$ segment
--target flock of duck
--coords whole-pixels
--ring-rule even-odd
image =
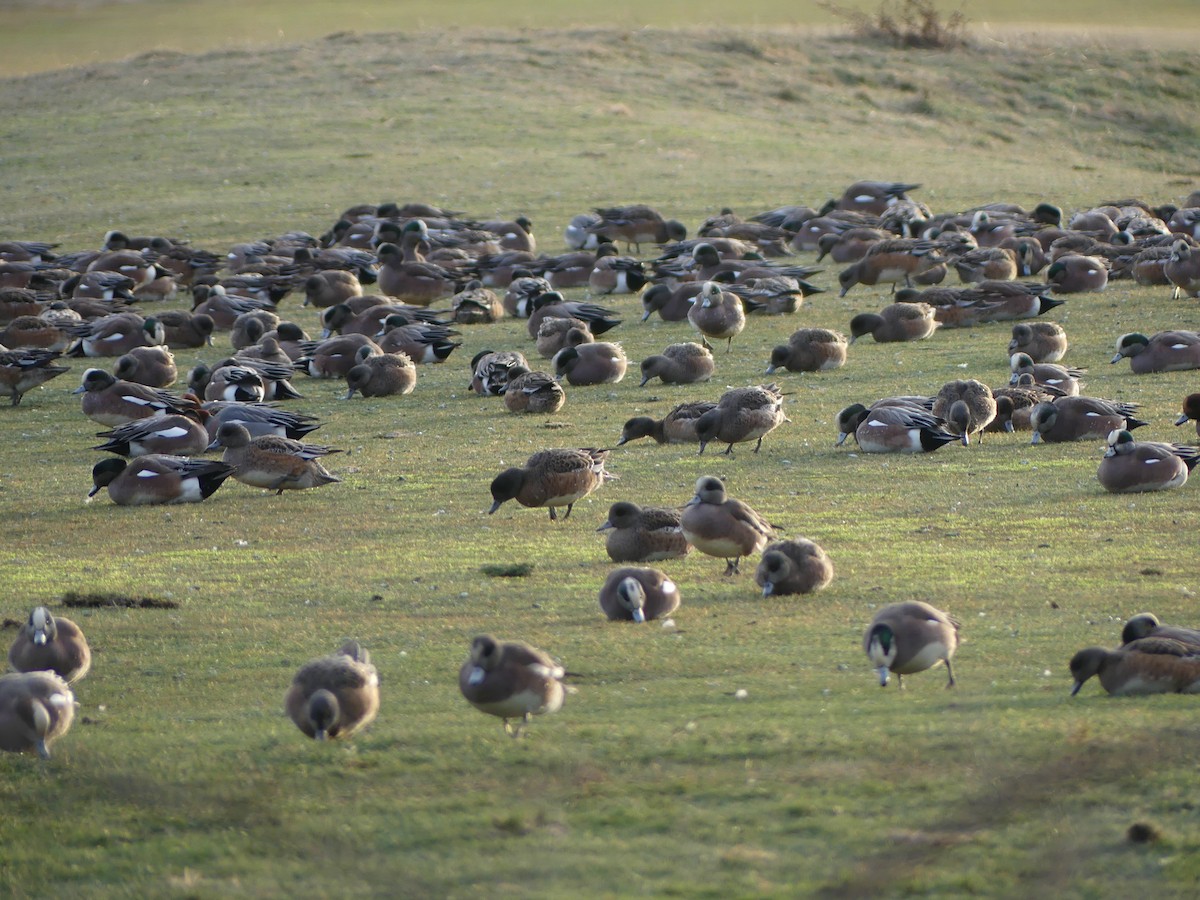
[[[1081,211],[1066,221],[1058,207],[994,204],[940,216],[907,196],[916,184],[858,181],[822,209],[786,206],[743,219],[727,210],[703,222],[697,237],[646,205],[606,208],[576,216],[564,230],[568,253],[539,256],[528,218],[481,223],[426,204],[354,206],[319,238],[299,231],[233,246],[223,257],[168,238],[108,233],[101,249],[65,254],[37,241],[0,241],[0,386],[17,406],[26,393],[68,371],[63,356],[112,360],[112,369],[88,367],[77,390],[83,415],[104,427],[89,500],[103,490],[119,505],[199,502],[229,479],[279,493],[338,483],[321,461],[337,449],[304,441],[322,423],[279,404],[301,396],[291,383],[296,374],[346,380],[346,398],[404,396],[416,387],[418,365],[444,362],[461,344],[454,326],[525,317],[530,340],[551,371],[538,370],[521,350],[481,351],[470,361],[472,392],[501,398],[512,413],[552,414],[566,403],[565,388],[617,383],[629,365],[621,345],[597,339],[620,322],[613,308],[563,297],[567,289],[584,288],[593,296],[637,295],[646,318],[691,324],[699,340],[675,343],[640,362],[641,382],[706,383],[715,371],[714,343],[729,352],[750,316],[791,314],[821,288],[808,279],[822,270],[780,258],[811,251],[838,264],[841,295],[860,285],[893,285],[893,303],[850,320],[849,337],[828,328],[800,328],[770,354],[767,371],[817,372],[842,366],[854,341],[903,342],[986,322],[1012,321],[1010,384],[994,389],[974,379],[951,380],[933,396],[888,397],[847,406],[837,417],[839,446],[851,437],[864,453],[924,453],[992,431],[1030,430],[1033,441],[1107,440],[1096,478],[1110,492],[1179,488],[1200,458],[1197,447],[1134,440],[1139,421],[1134,405],[1081,395],[1080,370],[1060,365],[1069,343],[1060,324],[1038,320],[1074,292],[1102,290],[1115,277],[1200,297],[1200,191],[1176,208],[1128,200]],[[680,558],[693,550],[726,561],[726,575],[739,574],[741,559],[761,555],[754,577],[764,596],[818,592],[835,577],[825,550],[806,538],[779,541],[768,521],[707,474],[682,510],[613,503],[601,528],[613,563],[643,563]],[[70,727],[75,707],[71,687],[91,666],[86,640],[77,625],[38,606],[8,653],[13,673],[0,677],[0,749],[41,753]],[[1142,615],[1129,620],[1119,650],[1084,649],[1070,661],[1076,691],[1094,674],[1110,694],[1200,691],[1200,634]],[[516,735],[531,716],[562,707],[564,670],[547,654],[523,643],[476,636],[458,680],[464,698]],[[762,440],[786,421],[783,393],[775,383],[727,389],[717,400],[681,403],[660,420],[638,415],[626,421],[617,446],[646,437],[660,443],[734,446]],[[284,705],[301,732],[313,738],[348,736],[368,724],[379,710],[378,678],[366,650],[354,641],[298,670]],[[958,622],[927,603],[906,601],[879,610],[862,644],[882,684],[944,663],[952,686]],[[490,514],[510,499],[561,519],[608,480],[605,449],[549,448],[494,476]],[[680,606],[679,587],[658,569],[622,564],[600,589],[599,607],[612,620],[664,620]],[[1120,336],[1113,362],[1128,358],[1135,374],[1200,368],[1200,333],[1171,331]],[[232,351],[223,361],[186,372],[187,392],[167,391],[180,377],[172,351],[210,346],[216,333],[227,333]],[[295,290],[320,314],[322,333],[317,339],[278,315],[278,302]],[[193,308],[141,310],[135,303],[169,299],[190,291]],[[1176,424],[1200,418],[1200,394],[1191,394]],[[659,248],[652,261],[641,258],[642,244]],[[962,286],[940,286],[952,270]]]

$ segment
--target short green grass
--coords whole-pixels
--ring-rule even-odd
[[[279,497],[231,483],[203,505],[137,509],[85,503],[95,430],[69,393],[84,365],[3,412],[0,500],[10,535],[0,559],[4,618],[21,619],[36,602],[79,620],[96,651],[93,673],[77,687],[81,716],[50,762],[0,757],[4,844],[0,886],[12,896],[611,896],[1124,895],[1188,896],[1197,880],[1193,700],[1179,696],[1110,701],[1094,683],[1071,701],[1065,661],[1080,646],[1115,643],[1124,617],[1141,611],[1193,623],[1195,490],[1114,498],[1094,482],[1100,444],[1032,447],[1018,434],[917,458],[873,457],[832,447],[837,409],[893,392],[933,392],[949,378],[1006,379],[1006,326],[946,332],[916,346],[855,344],[846,368],[817,376],[783,375],[790,419],[755,455],[743,446],[733,457],[638,442],[612,452],[613,481],[561,523],[511,504],[486,517],[492,475],[545,446],[613,446],[625,418],[761,380],[770,348],[801,324],[839,327],[886,296],[860,287],[846,297],[815,295],[795,317],[752,320],[707,386],[568,388],[568,406],[553,419],[517,418],[466,391],[466,360],[483,347],[532,348],[521,321],[463,329],[463,347],[443,366],[425,366],[408,398],[342,402],[337,384],[299,379],[297,408],[321,417],[341,485]],[[597,204],[648,201],[691,226],[726,204],[746,214],[791,201],[818,204],[859,176],[923,181],[919,196],[939,211],[1000,199],[1078,207],[1131,195],[1176,203],[1200,181],[1191,156],[1196,70],[1186,53],[1109,48],[1101,70],[1082,47],[909,54],[751,30],[628,31],[586,28],[524,33],[464,30],[335,37],[285,49],[149,56],[4,82],[0,98],[6,155],[0,235],[95,247],[108,227],[186,237],[211,250],[293,228],[319,233],[348,205],[396,198],[440,202],[478,215],[529,213],[543,248],[555,253],[568,218]],[[814,598],[761,600],[748,573],[724,580],[721,562],[698,555],[664,566],[684,591],[674,630],[603,622],[595,595],[610,568],[597,527],[615,499],[681,505],[709,472],[789,534],[820,541],[838,569],[834,585]],[[1196,303],[1118,282],[1103,294],[1072,297],[1060,312],[1092,394],[1142,403],[1151,439],[1196,439],[1170,425],[1195,373],[1139,377],[1107,362],[1120,332],[1200,327]],[[545,647],[581,676],[564,709],[515,742],[460,698],[454,681],[471,636],[485,630]],[[383,707],[375,726],[346,746],[305,742],[280,710],[294,668],[349,636],[369,647],[382,675]],[[879,605],[917,597],[947,609],[963,622],[955,691],[938,671],[911,677],[904,693],[877,687],[860,648],[862,629]],[[636,299],[612,298],[626,321],[614,333],[634,361],[692,333],[686,326],[639,322]],[[63,607],[67,592],[169,599],[177,609]],[[1162,830],[1156,845],[1128,844],[1125,830],[1142,820]],[[290,297],[281,312],[313,328],[315,315]],[[499,578],[484,569],[522,564],[525,577]]]

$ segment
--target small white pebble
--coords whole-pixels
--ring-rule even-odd
[[[676,628],[676,624],[674,620],[670,618],[664,619],[661,624],[661,627],[666,630],[672,630]]]
[[[734,694],[734,698],[740,700],[746,699],[748,696],[748,692],[744,689],[738,689]]]
[[[249,546],[249,542],[243,539],[238,539],[234,541],[234,545],[240,548],[244,548]]]
[[[1048,669],[1047,669],[1042,672],[1043,677],[1052,677],[1052,672]]]

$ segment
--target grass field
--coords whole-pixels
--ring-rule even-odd
[[[447,364],[421,367],[417,391],[403,399],[340,401],[345,386],[299,378],[297,410],[320,416],[340,485],[277,497],[231,482],[203,505],[137,509],[85,503],[97,429],[70,393],[85,365],[1,411],[0,508],[11,531],[0,559],[2,617],[21,621],[36,602],[81,622],[96,654],[92,673],[76,687],[81,714],[48,763],[12,754],[0,758],[0,890],[13,897],[520,896],[1192,896],[1200,870],[1195,802],[1195,707],[1190,697],[1106,698],[1094,681],[1072,700],[1066,662],[1079,647],[1116,644],[1124,618],[1149,609],[1165,621],[1196,625],[1195,487],[1146,496],[1107,496],[1095,481],[1099,443],[1030,447],[1027,436],[999,435],[918,458],[874,457],[832,447],[838,409],[891,393],[931,393],[952,377],[1006,381],[1007,326],[943,332],[918,345],[855,344],[845,368],[817,376],[782,375],[790,423],[731,457],[635,442],[611,454],[618,477],[559,523],[510,503],[488,518],[490,478],[545,446],[613,446],[625,419],[762,380],[770,349],[797,326],[847,327],[851,315],[887,302],[883,289],[815,295],[795,317],[752,320],[707,386],[573,388],[559,416],[521,419],[466,391],[468,360],[483,347],[533,349],[521,321],[468,328]],[[98,246],[107,228],[178,236],[215,251],[294,228],[319,234],[350,204],[396,199],[442,203],[480,218],[529,214],[544,251],[558,253],[569,217],[598,205],[647,201],[692,228],[725,205],[746,215],[785,203],[819,204],[859,177],[922,181],[918,196],[939,212],[999,199],[1076,209],[1129,196],[1175,204],[1200,184],[1193,105],[1200,83],[1191,51],[1076,42],[991,44],[951,54],[903,53],[801,31],[727,27],[631,30],[618,22],[519,31],[477,27],[337,35],[284,46],[214,49],[229,29],[187,26],[194,54],[139,47],[79,67],[11,78],[0,84],[3,154],[0,238],[51,239],[70,249]],[[663,565],[684,592],[676,630],[605,623],[595,595],[611,567],[596,529],[614,500],[682,505],[700,474],[717,474],[784,533],[816,539],[834,559],[836,581],[815,598],[761,600],[749,574],[722,579],[723,562],[698,555]],[[1088,394],[1141,403],[1150,440],[1196,440],[1194,431],[1170,426],[1196,373],[1137,376],[1107,362],[1121,332],[1200,327],[1196,303],[1118,281],[1101,294],[1072,296],[1058,317],[1072,339],[1069,364],[1088,367]],[[583,676],[563,710],[514,741],[460,698],[455,678],[472,636],[486,631],[540,645]],[[282,698],[296,666],[353,636],[371,650],[384,693],[378,722],[348,745],[309,743],[282,714]],[[861,650],[861,633],[877,607],[907,598],[931,601],[963,622],[953,692],[938,670],[881,691]],[[634,361],[692,334],[686,324],[638,323],[639,303],[630,297],[607,300],[626,320],[613,334]],[[176,608],[64,608],[70,591],[165,599]],[[531,562],[528,578],[488,578],[483,565]],[[280,313],[314,330],[316,315],[292,295]],[[1153,823],[1162,839],[1142,846],[1124,837],[1133,822]],[[78,15],[137,14],[133,5],[85,7]],[[406,28],[408,24],[338,24],[343,31]],[[220,345],[180,364],[224,356]],[[813,280],[834,287],[836,265]]]

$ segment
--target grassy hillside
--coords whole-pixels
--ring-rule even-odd
[[[918,345],[855,344],[845,368],[817,376],[783,375],[790,419],[754,456],[632,443],[611,455],[618,478],[560,523],[510,503],[487,518],[489,479],[544,446],[613,446],[625,419],[762,380],[770,348],[799,326],[837,327],[887,301],[885,289],[815,295],[794,318],[753,320],[707,386],[568,388],[568,406],[554,418],[518,419],[466,391],[467,360],[483,347],[532,349],[521,321],[463,329],[463,345],[444,366],[425,366],[410,398],[343,402],[341,385],[298,378],[296,409],[319,416],[342,484],[279,498],[232,483],[200,506],[136,509],[84,503],[97,427],[79,415],[75,370],[3,413],[0,503],[12,531],[0,558],[4,618],[19,620],[39,601],[82,622],[97,655],[92,675],[78,685],[81,718],[48,762],[0,756],[5,852],[0,884],[12,896],[561,896],[922,895],[1187,896],[1195,890],[1200,834],[1193,811],[1195,706],[1187,696],[1110,700],[1092,683],[1073,701],[1065,662],[1079,647],[1116,644],[1122,620],[1140,610],[1195,626],[1195,485],[1161,495],[1110,497],[1095,483],[1099,444],[1029,447],[1027,436],[1004,435],[919,458],[871,457],[832,447],[839,408],[890,393],[931,393],[950,378],[1007,379],[1005,325],[942,333]],[[480,218],[527,213],[544,250],[557,253],[569,217],[597,205],[647,201],[692,228],[723,205],[748,214],[784,203],[820,203],[859,177],[922,181],[918,196],[939,211],[995,200],[1057,202],[1069,210],[1128,196],[1176,203],[1200,183],[1192,102],[1200,87],[1191,53],[1149,50],[1011,43],[946,54],[901,53],[796,31],[591,29],[455,30],[334,37],[260,51],[166,52],[2,82],[4,161],[0,237],[61,241],[66,249],[97,246],[107,228],[184,237],[209,250],[298,228],[318,234],[352,203],[415,199],[448,205]],[[827,548],[838,574],[815,598],[761,600],[748,574],[721,579],[722,562],[698,555],[664,566],[684,592],[675,630],[603,622],[595,595],[611,567],[595,530],[615,499],[679,506],[701,474],[717,474],[788,536],[805,534]],[[1141,403],[1153,440],[1196,439],[1170,425],[1196,373],[1136,377],[1107,361],[1121,332],[1200,327],[1196,303],[1121,282],[1060,310],[1091,394]],[[530,640],[582,674],[564,709],[515,743],[459,697],[455,678],[472,636],[483,631]],[[375,726],[346,746],[306,742],[280,712],[295,667],[353,636],[370,649],[382,675],[383,707]],[[924,598],[964,623],[953,692],[939,671],[911,677],[904,693],[878,688],[861,650],[861,631],[880,605]],[[692,334],[687,325],[639,324],[636,299],[607,299],[626,319],[614,333],[634,361]],[[159,598],[175,608],[64,608],[66,591]],[[529,561],[528,578],[490,578],[482,565]],[[1130,824],[1149,821],[1163,836],[1151,847],[1126,841]],[[280,312],[314,330],[316,315],[292,295]],[[179,361],[216,360],[224,346]],[[832,288],[837,266],[815,277]]]

